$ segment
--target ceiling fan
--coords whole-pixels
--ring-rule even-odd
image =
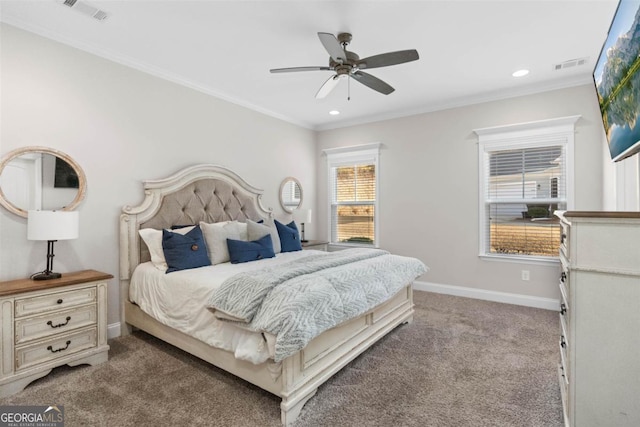
[[[361,59],[357,54],[345,49],[352,39],[352,35],[348,33],[340,33],[337,37],[330,33],[319,32],[318,36],[325,49],[330,54],[329,66],[314,66],[283,68],[271,69],[270,73],[276,73],[306,71],[335,71],[335,75],[331,76],[321,87],[316,94],[316,98],[324,98],[335,88],[341,79],[347,79],[351,77],[362,84],[385,95],[392,93],[395,89],[387,83],[376,77],[360,70],[384,67],[413,61],[420,59],[416,49],[391,52],[376,55]]]

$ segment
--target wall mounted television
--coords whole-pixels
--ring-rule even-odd
[[[619,161],[640,152],[640,0],[620,0],[593,74],[602,118],[612,160]]]

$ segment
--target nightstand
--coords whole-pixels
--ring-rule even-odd
[[[302,242],[301,245],[303,250],[310,249],[323,251],[327,251],[328,247],[328,241],[316,240],[309,240],[306,242]]]
[[[20,391],[33,381],[46,375],[54,368],[66,364],[72,366],[83,364],[96,365],[107,361],[109,347],[107,343],[107,284],[112,275],[92,270],[66,273],[58,279],[39,281],[24,279],[0,282],[0,317],[2,324],[0,331],[0,397],[5,397]]]

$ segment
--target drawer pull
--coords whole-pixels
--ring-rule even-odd
[[[566,344],[564,336],[561,336],[561,340],[560,345],[562,348],[566,348]]]
[[[560,305],[561,311],[560,309],[560,314],[563,315],[567,312],[566,305],[567,304],[561,303]]]
[[[62,304],[63,303],[63,299],[58,299],[57,302],[57,304]]]
[[[47,322],[47,325],[51,326],[51,328],[56,328],[64,326],[68,324],[72,317],[68,316],[67,315],[66,320],[64,323],[56,324],[58,325],[53,325],[51,320]]]
[[[564,270],[561,274],[560,280],[563,284],[564,283],[567,277],[566,271],[565,273]]]
[[[562,244],[564,243],[567,236],[567,235],[563,233],[561,236],[561,238],[560,243]]]
[[[53,350],[52,346],[48,346],[47,349],[53,353],[54,353],[66,350],[69,346],[71,342],[69,339],[67,342],[66,340],[66,346],[64,347],[58,348],[60,349]]]

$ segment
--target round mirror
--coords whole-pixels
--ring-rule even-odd
[[[86,189],[86,179],[83,171],[77,163],[65,153],[45,147],[25,147],[8,152],[0,161],[0,204],[10,211],[16,214],[26,218],[28,210],[74,210],[83,199]]]
[[[299,181],[295,178],[291,177],[286,177],[283,181],[280,187],[280,202],[283,209],[290,213],[302,205],[303,195],[302,188]]]

